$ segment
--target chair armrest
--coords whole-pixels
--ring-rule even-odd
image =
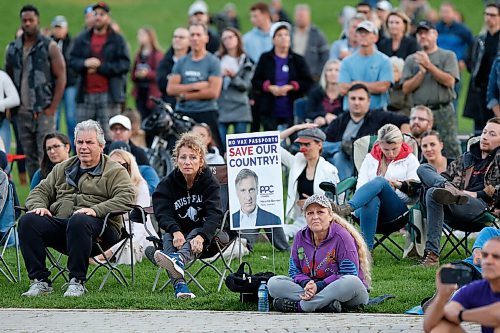
[[[337,195],[341,194],[346,192],[347,190],[352,189],[356,186],[357,182],[357,178],[355,177],[349,177],[339,182],[336,187],[337,189]]]

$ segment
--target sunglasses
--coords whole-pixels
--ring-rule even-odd
[[[129,167],[130,167],[128,163],[126,162],[122,162],[124,163],[118,163],[123,167],[128,171],[129,171]]]

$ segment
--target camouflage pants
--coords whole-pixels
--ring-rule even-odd
[[[17,120],[18,131],[20,136],[20,140],[24,153],[26,156],[26,166],[30,179],[39,168],[40,167],[40,163],[44,153],[43,140],[46,134],[51,133],[55,131],[55,116],[48,116],[40,112],[36,118],[32,111],[23,110],[21,107],[15,116]]]
[[[457,140],[457,121],[455,111],[452,103],[448,104],[448,105],[432,110],[434,119],[434,128],[439,132],[444,144],[447,153],[447,157],[455,158],[461,154],[458,138]]]

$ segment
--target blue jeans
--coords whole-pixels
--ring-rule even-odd
[[[226,147],[226,138],[229,126],[232,125],[234,126],[234,134],[245,133],[247,133],[248,125],[251,123],[247,122],[236,122],[232,123],[219,123],[218,128],[222,142],[222,147],[223,145],[225,151]]]
[[[338,171],[340,181],[352,176],[354,173],[354,165],[352,159],[346,154],[342,151],[341,146],[341,142],[331,142],[325,141],[323,144],[323,150],[322,155],[325,159],[336,167]]]
[[[10,153],[11,139],[11,132],[10,121],[5,118],[1,121],[0,126],[0,136],[4,144],[6,153]]]
[[[361,231],[369,250],[373,249],[375,235],[378,221],[382,223],[389,223],[405,213],[408,209],[406,205],[398,196],[388,181],[384,178],[379,176],[370,181],[357,190],[352,198],[348,203],[352,208],[360,219],[360,223]]]
[[[56,116],[56,127],[57,131],[60,131],[60,116],[63,103],[65,111],[67,131],[71,146],[74,148],[74,130],[76,126],[76,104],[77,86],[72,86],[70,87],[66,87],[62,100],[57,109]]]
[[[440,242],[444,220],[453,218],[454,220],[466,222],[471,221],[485,211],[489,206],[481,199],[470,197],[468,203],[464,205],[444,205],[438,202],[433,198],[433,194],[436,188],[442,188],[447,180],[436,171],[434,167],[429,164],[423,164],[416,170],[419,178],[426,188],[425,197],[425,202],[427,218],[427,235],[426,250],[430,250],[436,254],[440,254]]]

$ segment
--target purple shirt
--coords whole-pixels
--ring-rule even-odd
[[[466,309],[472,309],[481,307],[495,303],[500,301],[500,292],[494,293],[491,289],[490,285],[487,280],[481,279],[464,286],[458,290],[452,298],[452,300],[462,305]],[[482,333],[493,333],[493,327],[488,327],[482,326]]]
[[[311,238],[311,232],[308,227],[304,228],[297,233],[292,246],[291,257],[294,265],[298,270],[293,277],[294,281],[299,284],[306,282],[312,279],[316,282],[323,281],[326,286],[338,279],[343,275],[351,275],[358,276],[365,286],[368,287],[363,272],[360,268],[359,263],[358,250],[354,239],[350,233],[337,223],[331,223],[327,237],[316,247]]]
[[[275,85],[279,86],[283,86],[289,83],[289,76],[288,57],[284,58],[278,57],[275,53],[273,56],[275,63]],[[288,118],[292,117],[293,113],[292,108],[290,104],[288,96],[281,96],[275,97],[274,106],[272,111],[272,115],[277,118]]]

